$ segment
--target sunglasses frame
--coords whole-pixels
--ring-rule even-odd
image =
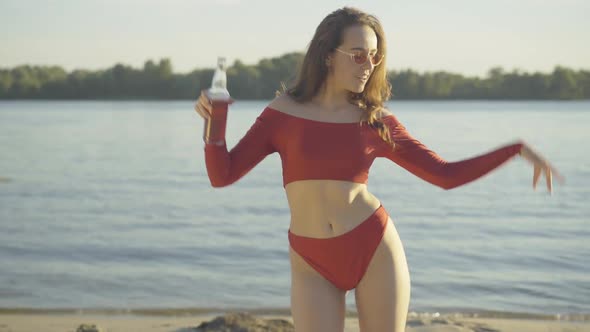
[[[382,63],[383,59],[383,57],[381,54],[381,58],[377,64],[373,64],[372,58],[373,60],[374,56],[378,54],[379,53],[375,53],[375,55],[371,56],[370,57],[370,52],[367,52],[366,57],[367,59],[362,63],[357,63],[354,58],[356,55],[355,53],[351,53],[344,51],[339,48],[336,48],[334,49],[344,54],[349,55],[352,62],[358,65],[363,65],[367,63],[367,61],[371,61],[371,65],[372,63],[375,67]]]

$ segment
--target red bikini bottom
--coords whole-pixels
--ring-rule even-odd
[[[348,290],[355,288],[362,278],[384,234],[389,216],[381,204],[378,209],[364,221],[353,229],[341,235],[330,238],[313,238],[296,235],[288,231],[289,245],[311,266],[319,273],[339,289]]]

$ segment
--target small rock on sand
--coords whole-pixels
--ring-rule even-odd
[[[92,325],[88,324],[82,324],[77,328],[76,332],[102,332],[102,330],[100,328],[93,324]]]
[[[294,332],[294,325],[289,321],[282,319],[261,319],[246,313],[230,313],[223,316],[219,316],[208,322],[201,323],[195,330],[195,332]]]

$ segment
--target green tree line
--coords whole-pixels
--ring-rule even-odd
[[[196,99],[202,89],[209,88],[213,74],[213,69],[197,69],[187,73],[174,73],[171,61],[165,57],[157,62],[147,60],[142,68],[135,68],[119,63],[108,69],[92,71],[88,70],[74,70],[69,72],[58,66],[37,66],[23,65],[12,68],[0,68],[0,99]],[[388,77],[392,85],[393,99],[590,99],[590,70],[575,70],[557,65],[551,73],[528,73],[515,70],[508,72],[499,67],[491,68],[486,77],[468,77],[458,74],[441,71],[420,73],[413,70],[389,71]],[[234,99],[256,99],[263,100],[272,99],[283,81],[287,86],[294,80],[298,66],[303,58],[303,53],[288,53],[279,57],[262,59],[256,65],[247,65],[237,60],[227,69],[228,87]]]

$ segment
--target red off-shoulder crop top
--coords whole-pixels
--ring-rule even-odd
[[[389,129],[391,136],[396,144],[395,150],[379,136],[377,130],[366,123],[339,123],[318,121],[299,117],[266,107],[240,141],[228,152],[226,145],[205,144],[205,159],[208,176],[213,187],[221,187],[229,185],[240,179],[269,154],[278,152],[282,161],[283,177],[283,186],[298,180],[321,179],[342,180],[367,184],[369,170],[375,158],[380,157],[388,158],[413,174],[426,181],[447,190],[466,184],[486,174],[519,153],[523,144],[519,142],[503,146],[483,154],[462,161],[447,162],[410,135],[404,127],[392,113],[380,119]]]

